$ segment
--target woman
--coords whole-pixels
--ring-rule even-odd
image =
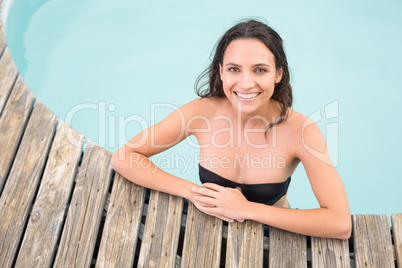
[[[232,27],[219,40],[212,63],[201,78],[209,76],[209,82],[198,88],[199,98],[185,104],[159,123],[143,131],[120,148],[112,157],[112,167],[123,176],[137,184],[188,199],[201,211],[229,222],[251,219],[278,228],[305,235],[346,239],[351,235],[351,217],[346,193],[342,182],[330,160],[325,140],[317,125],[307,117],[291,109],[292,97],[287,61],[280,36],[271,28],[264,23],[254,20],[248,20]],[[148,158],[169,148],[191,135],[195,135],[200,146],[200,177],[203,187],[165,172],[154,165]],[[286,198],[291,176],[300,162],[302,162],[315,195],[321,208],[304,210],[290,209]],[[320,153],[312,154],[312,150]]]

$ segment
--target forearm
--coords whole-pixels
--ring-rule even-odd
[[[191,199],[194,194],[192,193],[191,188],[197,185],[193,183],[180,178],[166,172],[157,167],[154,163],[145,156],[141,154],[133,152],[127,153],[125,155],[122,159],[119,159],[118,152],[113,155],[111,163],[112,168],[127,179],[137,184],[147,188],[186,198]]]
[[[350,215],[343,213],[337,213],[326,208],[321,208],[305,210],[282,208],[255,203],[250,203],[250,205],[247,218],[278,228],[292,232],[312,236],[334,238],[345,239],[349,238],[351,229],[351,219]]]

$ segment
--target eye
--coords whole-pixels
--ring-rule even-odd
[[[263,68],[258,68],[254,71],[258,73],[263,73],[267,72],[267,70]]]
[[[234,72],[239,72],[239,69],[236,67],[231,67],[227,69],[229,70],[227,71]]]

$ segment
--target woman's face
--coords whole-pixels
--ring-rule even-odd
[[[238,39],[231,42],[226,49],[223,56],[223,63],[220,67],[221,78],[225,95],[229,100],[237,109],[241,109],[241,114],[254,115],[264,115],[268,110],[268,104],[274,91],[275,84],[281,80],[282,74],[282,69],[276,70],[275,58],[272,52],[268,49],[264,43],[256,39]]]

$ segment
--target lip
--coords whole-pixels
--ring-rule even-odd
[[[244,98],[240,97],[237,93],[239,92],[236,91],[233,91],[234,95],[238,98],[237,99],[243,102],[247,102],[252,101],[258,98],[261,94],[261,92],[260,92],[244,93],[240,92],[239,93],[244,94],[251,94],[256,93],[258,94],[254,97],[250,98]]]

